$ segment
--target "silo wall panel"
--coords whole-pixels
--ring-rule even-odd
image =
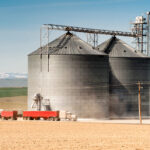
[[[49,60],[47,55],[42,55],[42,72],[33,79],[35,80],[40,78],[41,88],[41,94],[45,97],[50,98],[50,108],[53,110],[66,110],[72,112],[76,114],[80,117],[89,118],[109,118],[109,72],[108,59],[106,56],[86,55],[50,55]],[[33,89],[32,92],[33,95]]]
[[[149,77],[150,71],[150,59],[146,58],[111,58],[109,59],[110,63],[110,70],[111,68],[110,77],[110,114],[111,118],[121,118],[138,117],[138,87],[137,82],[139,81],[144,84],[142,84],[141,94],[142,106],[142,112],[143,118],[145,115],[145,117],[149,115],[149,88],[150,75]]]
[[[28,109],[31,110],[31,106],[33,102],[33,99],[32,101],[34,94],[42,92],[41,91],[41,85],[40,81],[41,77],[41,70],[40,70],[41,68],[40,55],[30,55],[32,56],[28,56]]]

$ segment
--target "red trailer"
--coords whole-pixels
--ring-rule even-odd
[[[38,120],[41,118],[45,119],[43,120],[59,121],[60,120],[59,117],[59,111],[23,111],[23,119],[26,120],[35,120],[33,119]]]
[[[2,110],[1,115],[2,120],[6,120],[10,119],[13,120],[17,120],[17,111],[3,111]]]

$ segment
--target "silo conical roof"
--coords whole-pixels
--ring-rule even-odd
[[[80,55],[106,55],[106,54],[97,50],[92,48],[93,47],[75,35],[69,32],[67,32],[58,38],[48,44],[49,49],[48,51],[47,45],[41,49],[41,48],[38,49],[30,54],[28,55],[40,55],[42,53],[44,55],[50,54],[51,55],[73,55],[71,54]]]
[[[107,54],[111,57],[147,57],[146,55],[137,50],[136,50],[123,41],[118,38],[114,37],[111,37],[111,38],[104,42],[98,46],[97,47],[96,49]]]

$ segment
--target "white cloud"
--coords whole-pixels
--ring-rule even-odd
[[[0,73],[0,79],[8,78],[9,76],[9,74],[4,73]]]
[[[16,79],[19,78],[17,79],[23,78],[21,79],[26,78],[27,78],[27,74],[25,73],[0,73],[0,79]]]

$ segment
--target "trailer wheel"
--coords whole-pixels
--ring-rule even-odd
[[[29,120],[33,120],[33,118],[31,117],[29,117]]]
[[[17,120],[17,117],[14,117],[13,120]]]
[[[13,120],[17,120],[17,118],[15,117],[11,117],[8,119]]]
[[[55,121],[59,121],[59,118],[55,117],[54,120]]]
[[[51,117],[50,116],[49,121],[54,121],[54,119],[55,118]]]
[[[39,116],[38,118],[35,118],[35,120],[40,120]]]

